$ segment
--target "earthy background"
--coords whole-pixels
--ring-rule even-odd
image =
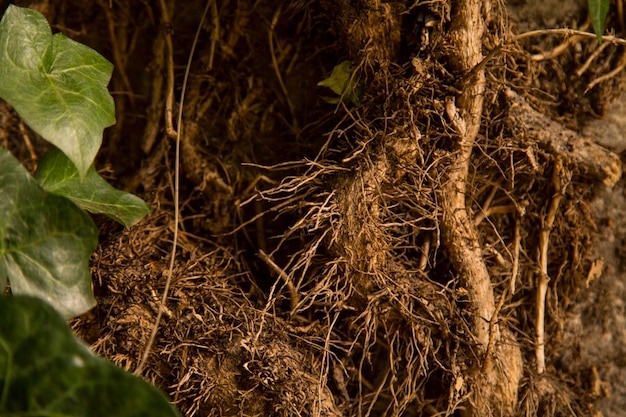
[[[167,392],[184,416],[490,416],[619,416],[626,407],[624,289],[624,192],[620,159],[624,150],[623,47],[591,38],[545,32],[515,42],[513,36],[533,30],[565,27],[590,32],[585,1],[430,2],[225,0],[196,1],[94,0],[15,1],[43,12],[56,30],[94,48],[116,65],[110,88],[116,102],[117,124],[108,130],[96,166],[114,185],[143,197],[154,211],[138,225],[129,230],[99,217],[100,244],[91,261],[97,308],[72,322],[73,328],[95,351],[130,371],[136,370],[152,332],[165,283],[174,228],[174,141],[167,128],[181,129],[180,237],[172,283],[157,338],[141,375]],[[32,170],[47,147],[4,102],[0,106],[0,142]],[[339,99],[331,90],[316,85],[344,60],[352,60],[359,100]],[[537,363],[538,281],[549,277],[545,307],[545,371]],[[606,27],[617,36],[624,36],[623,2],[613,2]],[[178,112],[185,70],[189,69],[182,126],[168,126],[168,111]],[[188,58],[198,30],[197,48],[189,67]]]

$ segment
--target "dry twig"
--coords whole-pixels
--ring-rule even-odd
[[[164,0],[160,0],[159,3],[161,9],[162,23],[165,33],[164,37],[166,45],[167,55],[166,63],[167,73],[166,81],[167,83],[166,91],[165,122],[166,132],[168,136],[175,139],[179,137],[179,134],[174,126],[174,61],[173,57],[174,53],[170,27],[171,23],[168,7]],[[178,123],[178,129],[182,126]],[[180,106],[182,109],[182,101]]]
[[[185,71],[180,99],[180,103],[177,121],[178,130],[175,132],[176,144],[174,176],[174,188],[173,192],[174,200],[174,232],[169,264],[166,281],[156,319],[149,339],[144,350],[139,364],[135,370],[135,375],[140,375],[142,372],[155,340],[158,330],[161,318],[165,309],[173,274],[178,243],[180,211],[179,203],[180,185],[180,146],[182,130],[182,121],[184,102],[186,87],[190,71],[191,64],[202,26],[206,17],[209,6],[208,1],[197,29],[195,37],[191,47],[187,64]],[[164,1],[162,0],[161,5],[165,6]]]

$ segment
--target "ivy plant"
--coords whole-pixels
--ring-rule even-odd
[[[339,103],[342,100],[346,100],[356,106],[360,105],[364,94],[363,87],[358,84],[354,78],[354,66],[352,61],[347,60],[342,62],[334,67],[330,76],[317,83],[317,86],[327,87],[337,95],[336,97],[321,97],[327,102],[333,104]]]
[[[178,413],[158,389],[107,361],[96,356],[73,335],[65,320],[85,312],[95,305],[89,270],[89,258],[97,244],[97,229],[88,212],[105,214],[129,228],[149,212],[147,205],[137,197],[114,188],[97,174],[93,162],[102,142],[103,129],[115,123],[113,100],[106,88],[114,66],[95,51],[58,33],[53,35],[44,15],[32,10],[10,5],[0,22],[0,98],[8,102],[31,128],[56,147],[43,156],[33,177],[6,149],[0,147],[0,292],[10,283],[12,296],[0,295],[0,415],[9,417],[30,416],[89,417],[107,416],[178,417]]]
[[[0,147],[0,284],[8,277],[11,283],[12,294],[32,294],[47,300],[55,306],[64,317],[68,318],[86,311],[95,306],[95,300],[92,294],[88,260],[97,243],[97,230],[90,216],[66,198],[45,191],[19,162],[4,149]]]
[[[48,300],[66,319],[84,313],[96,304],[91,289],[88,260],[97,243],[97,229],[86,211],[104,214],[128,227],[136,223],[150,211],[147,205],[137,197],[114,188],[98,175],[92,163],[102,143],[103,130],[115,122],[114,102],[107,89],[113,68],[112,64],[95,51],[58,33],[54,34],[44,16],[33,10],[9,5],[0,23],[0,97],[9,103],[32,129],[56,147],[44,155],[33,178],[8,151],[0,148],[0,290],[10,281],[12,294],[30,294]]]
[[[178,413],[158,389],[109,362],[92,354],[88,347],[75,338],[67,324],[54,308],[41,299],[27,296],[0,297],[0,391],[0,414],[4,417],[46,416],[73,417],[177,417]]]
[[[92,213],[104,214],[129,228],[144,217],[148,210],[144,201],[134,195],[116,189],[103,179],[96,171],[92,164],[83,178],[80,178],[80,174],[74,164],[64,153],[57,149],[47,152],[39,162],[35,178],[42,187],[49,192],[68,198],[79,207]]]
[[[81,177],[85,176],[94,159],[101,144],[103,129],[115,123],[113,99],[106,89],[113,69],[112,64],[95,51],[58,33],[52,36],[50,27],[44,16],[33,10],[11,6],[7,10],[0,25],[0,97],[9,102],[31,128],[63,151],[76,166]]]

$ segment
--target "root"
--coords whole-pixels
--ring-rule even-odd
[[[594,142],[589,138],[580,135],[574,131],[563,126],[535,110],[521,97],[510,89],[505,93],[509,102],[509,112],[510,123],[513,133],[513,137],[522,142],[538,143],[544,149],[564,161],[567,165],[576,166],[582,173],[596,181],[601,182],[608,187],[613,187],[622,176],[622,164],[619,156]]]
[[[471,154],[480,126],[485,88],[484,70],[472,71],[483,60],[482,49],[482,38],[484,29],[483,12],[483,1],[475,0],[459,1],[452,17],[453,30],[450,35],[453,45],[450,61],[456,65],[455,71],[471,76],[462,80],[461,91],[454,101],[448,101],[446,111],[457,134],[456,144],[450,156],[450,163],[445,169],[445,181],[441,190],[442,217],[441,222],[443,242],[462,286],[467,290],[473,313],[472,329],[477,346],[482,357],[490,351],[489,346],[495,344],[494,358],[485,357],[485,363],[475,365],[477,370],[482,368],[483,373],[475,382],[474,391],[467,408],[467,414],[471,416],[512,415],[517,403],[517,392],[522,370],[521,354],[516,344],[503,345],[503,333],[496,321],[496,307],[489,273],[483,259],[475,225],[468,213],[466,203],[467,179]],[[494,359],[497,364],[490,365]]]
[[[565,189],[570,181],[567,177],[564,184],[564,177],[568,174],[561,160],[557,159],[554,170],[553,179],[554,195],[549,206],[539,239],[539,264],[540,268],[537,281],[536,310],[536,348],[535,348],[537,372],[540,374],[545,371],[545,306],[546,296],[550,279],[548,275],[548,251],[550,234],[561,202],[565,195]]]

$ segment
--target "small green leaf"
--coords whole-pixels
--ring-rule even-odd
[[[594,31],[597,36],[599,44],[601,43],[603,34],[604,34],[606,17],[607,16],[610,4],[610,0],[588,0],[588,4],[589,12],[594,30]]]
[[[43,301],[34,297],[0,296],[0,386],[0,416],[117,417],[178,417],[178,413],[158,389],[107,361],[92,354],[88,348],[73,335],[69,327],[53,308]]]
[[[43,188],[50,192],[68,198],[80,207],[92,213],[100,213],[108,216],[127,227],[131,227],[151,211],[145,202],[135,195],[116,189],[100,177],[93,166],[88,170],[85,178],[81,181],[76,168],[68,158],[59,149],[53,149],[45,154],[41,160],[35,174],[35,178]]]
[[[331,75],[327,78],[317,83],[318,86],[327,87],[340,97],[336,99],[332,98],[324,98],[328,103],[338,102],[340,98],[346,99],[356,106],[360,105],[363,94],[362,88],[359,88],[353,77],[353,61],[344,61],[333,68]]]
[[[42,189],[31,176],[8,151],[0,147],[0,274],[6,273],[11,285],[11,293],[34,295],[44,299],[52,304],[67,318],[84,313],[96,304],[92,292],[88,259],[97,246],[97,230],[90,216],[66,198],[49,193]]]
[[[91,165],[102,142],[103,129],[115,123],[113,99],[106,89],[113,69],[112,64],[93,50],[58,33],[53,35],[45,17],[36,11],[10,5],[0,23],[0,97],[12,105],[28,125],[39,134],[62,150],[77,167],[82,178]]]

